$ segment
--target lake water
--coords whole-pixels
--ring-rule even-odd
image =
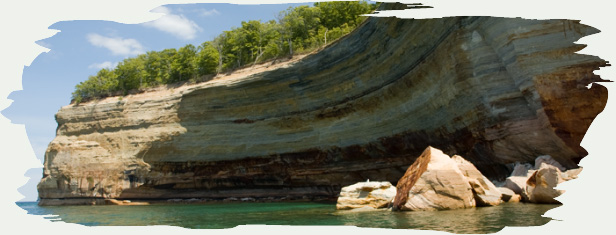
[[[328,203],[304,202],[255,202],[200,204],[157,204],[142,206],[118,206],[110,205],[88,206],[50,206],[40,207],[34,202],[18,202],[17,205],[34,215],[58,215],[45,217],[53,221],[61,221],[89,226],[128,226],[167,225],[198,229],[214,229],[231,228],[238,225],[255,224],[278,225],[349,225],[361,227],[436,230],[457,233],[491,233],[496,232],[507,226],[539,226],[547,223],[550,219],[542,216],[545,212],[558,206],[520,203],[508,203],[493,207],[485,207],[445,211],[427,212],[396,212],[381,210],[359,212],[337,211],[334,204]]]

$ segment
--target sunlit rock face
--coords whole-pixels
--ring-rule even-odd
[[[475,201],[477,206],[495,206],[501,203],[502,192],[488,179],[479,172],[471,163],[467,161],[462,157],[458,155],[455,155],[450,158],[456,163],[458,168],[462,172],[472,189]]]
[[[452,159],[441,151],[432,147],[428,147],[407,170],[396,186],[396,195],[392,204],[392,210],[397,211],[421,211],[458,209],[476,207],[476,199],[480,195],[485,196],[484,192],[475,193],[473,183],[468,181],[477,181],[465,175],[466,171],[460,169],[460,163],[462,163],[462,167],[468,169],[465,163]]]
[[[336,198],[342,186],[369,180],[396,183],[423,150],[430,145],[442,150],[448,155],[462,155],[490,179],[504,179],[511,171],[504,165],[515,162],[533,162],[536,156],[550,155],[565,168],[573,168],[587,153],[579,144],[591,122],[604,107],[607,99],[607,88],[594,83],[602,80],[592,72],[607,63],[596,56],[575,54],[585,46],[573,43],[582,37],[600,31],[571,20],[534,20],[482,17],[451,17],[426,20],[386,18],[371,18],[356,30],[332,45],[295,63],[268,71],[195,85],[176,87],[63,107],[57,114],[57,136],[50,144],[45,157],[44,177],[39,185],[40,199],[82,198],[155,199],[205,197],[218,198],[235,197]]]

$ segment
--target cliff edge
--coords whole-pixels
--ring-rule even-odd
[[[595,82],[604,81],[592,71],[608,64],[598,57],[574,53],[585,47],[574,42],[599,30],[570,20],[535,20],[483,17],[454,17],[426,20],[373,17],[367,20],[362,26],[333,45],[286,66],[251,74],[194,85],[106,99],[62,107],[57,114],[57,135],[45,152],[44,176],[38,186],[40,203],[56,199],[98,200],[108,198],[137,200],[183,198],[284,197],[336,198],[342,186],[365,180],[397,182],[406,170],[427,146],[439,148],[447,154],[464,156],[490,179],[504,179],[511,171],[506,165],[515,162],[530,162],[540,155],[550,155],[566,168],[576,167],[579,160],[587,154],[580,143],[591,122],[603,109],[607,100],[607,89]]]

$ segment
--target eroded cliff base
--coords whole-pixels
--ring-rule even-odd
[[[57,136],[50,144],[46,153],[44,176],[38,187],[41,202],[57,199],[93,199],[107,198],[153,200],[204,198],[276,198],[301,196],[308,198],[335,198],[343,186],[367,180],[396,182],[426,146],[435,146],[448,155],[462,155],[492,180],[503,180],[512,170],[509,166],[516,162],[531,162],[539,155],[549,155],[566,168],[574,168],[586,154],[580,143],[592,121],[603,109],[607,100],[607,89],[596,82],[605,81],[592,73],[608,63],[595,56],[576,54],[585,46],[573,43],[580,38],[600,31],[572,20],[533,20],[485,17],[451,17],[428,20],[385,18],[370,18],[359,28],[335,44],[288,66],[161,92],[130,95],[63,107],[55,117],[58,123]]]

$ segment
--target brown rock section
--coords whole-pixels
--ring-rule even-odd
[[[403,206],[408,202],[409,193],[413,187],[419,180],[424,172],[428,169],[428,166],[430,162],[433,148],[428,146],[424,151],[407,170],[405,174],[401,177],[396,186],[396,195],[392,206],[392,210],[397,211],[403,209]]]
[[[550,155],[566,169],[575,168],[577,161],[586,155],[579,143],[593,119],[603,108],[607,99],[607,89],[593,82],[603,81],[592,72],[607,63],[596,57],[574,53],[584,47],[573,42],[599,30],[568,20],[533,20],[481,17],[452,17],[428,20],[385,18],[370,18],[359,28],[338,42],[300,60],[275,69],[218,79],[201,84],[164,89],[63,107],[57,114],[57,135],[47,148],[43,178],[38,187],[41,201],[56,199],[142,199],[256,197],[305,197],[336,198],[342,186],[367,180],[396,182],[426,146],[435,146],[449,155],[458,154],[464,156],[489,178],[502,180],[510,174],[506,163],[534,161],[535,156]]]

